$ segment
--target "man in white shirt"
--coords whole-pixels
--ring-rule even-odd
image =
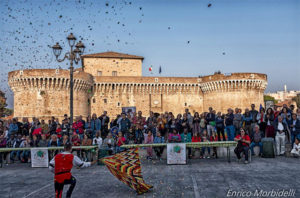
[[[54,178],[55,186],[55,197],[57,198],[61,198],[62,196],[63,188],[65,184],[70,184],[70,186],[67,192],[67,198],[70,198],[73,190],[74,190],[76,184],[76,180],[75,177],[73,177],[71,173],[71,169],[75,166],[82,168],[88,167],[96,163],[98,161],[96,160],[92,162],[85,162],[81,161],[79,157],[73,155],[72,152],[72,144],[68,142],[69,143],[66,143],[64,148],[64,152],[58,154],[50,161],[49,165],[49,169],[55,174]]]
[[[285,123],[283,123],[283,118],[280,116],[278,116],[278,122],[276,122],[275,127],[276,136],[275,137],[276,145],[277,155],[284,155],[285,151],[285,145],[286,135],[287,127]]]

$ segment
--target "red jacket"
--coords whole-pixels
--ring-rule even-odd
[[[36,130],[35,128],[32,134],[33,135],[41,135],[42,133],[42,128],[37,128]]]
[[[61,133],[62,129],[61,128],[57,128],[59,129],[56,129],[57,137],[60,138],[62,137]]]
[[[192,142],[201,142],[201,137],[193,136],[192,138]]]
[[[74,158],[73,154],[62,154],[62,153],[55,156],[55,178],[55,182],[62,183],[66,180],[71,179],[71,170],[73,166],[73,158]]]
[[[74,123],[73,124],[73,129],[75,133],[79,134],[83,134],[84,130],[83,132],[83,126],[84,128],[83,123],[84,122],[78,121]]]
[[[245,134],[242,138],[242,139],[250,142],[250,137],[249,136]],[[242,145],[244,146],[248,146],[250,145],[244,142],[242,142]],[[242,135],[237,135],[235,138],[239,139],[241,136]]]

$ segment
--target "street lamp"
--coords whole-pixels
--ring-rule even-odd
[[[85,47],[84,45],[80,40],[76,45],[75,44],[75,40],[76,42],[76,38],[71,32],[70,35],[67,37],[68,43],[70,47],[70,51],[66,53],[65,54],[63,59],[59,59],[58,57],[59,57],[62,51],[62,47],[60,46],[58,42],[53,46],[52,45],[53,52],[58,62],[62,62],[66,59],[68,59],[70,62],[70,124],[72,129],[73,119],[73,73],[74,69],[73,64],[74,61],[76,65],[81,59],[81,55],[83,54]],[[75,45],[75,47],[75,49],[73,49],[74,46]]]

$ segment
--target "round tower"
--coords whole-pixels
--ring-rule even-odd
[[[34,117],[47,119],[53,116],[61,119],[65,113],[69,115],[70,85],[70,74],[68,70],[56,69],[34,69],[30,70],[17,70],[8,73],[8,82],[10,87],[14,93],[14,117],[26,117],[30,118]],[[93,82],[93,78],[91,75],[81,71],[74,71],[74,116],[82,115],[83,117],[90,115],[90,103],[89,99],[92,91]]]
[[[222,113],[226,113],[228,108],[241,108],[244,113],[245,108],[250,108],[251,104],[255,104],[256,108],[258,109],[261,103],[264,107],[264,91],[267,85],[267,75],[263,74],[253,73],[235,73],[231,74],[217,74],[203,77],[200,84],[203,95],[203,103],[204,111],[207,111],[209,107],[213,107],[216,111],[221,111]]]

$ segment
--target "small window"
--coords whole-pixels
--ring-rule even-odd
[[[93,99],[93,103],[96,103],[96,99],[94,97]]]
[[[105,99],[103,100],[106,105],[107,103],[107,99]]]
[[[97,76],[102,76],[102,71],[97,71]]]
[[[117,76],[117,71],[112,71],[112,76]]]
[[[187,103],[185,103],[185,106],[187,106]]]
[[[120,102],[118,102],[117,104],[118,108],[120,106]]]

